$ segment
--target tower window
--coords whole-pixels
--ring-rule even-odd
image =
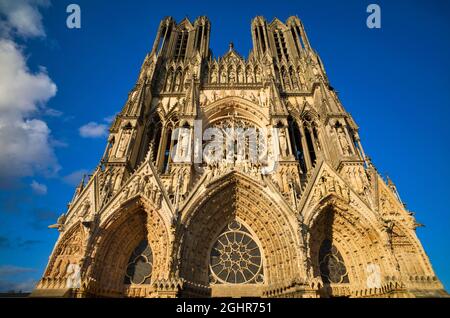
[[[200,26],[197,30],[197,34],[196,49],[199,50],[200,50],[201,46],[201,41],[202,39],[204,26]]]
[[[184,60],[186,52],[188,36],[188,32],[187,30],[183,30],[178,33],[178,34],[175,51],[175,58],[179,60]]]
[[[169,171],[170,154],[172,137],[172,131],[169,129],[166,136],[166,142],[164,151],[163,156],[164,156],[163,159],[162,172],[164,173],[168,173]]]
[[[298,53],[299,55],[301,51],[299,45],[299,39],[298,39],[295,31],[292,27],[291,29],[291,33]]]
[[[306,173],[306,166],[302,148],[301,141],[300,131],[297,124],[294,119],[291,117],[289,119],[289,130],[291,142],[291,147],[293,151],[295,157],[299,162],[302,171]]]
[[[305,134],[305,137],[312,165],[314,165],[316,160],[316,156],[312,139],[310,131],[306,126],[304,130]]]

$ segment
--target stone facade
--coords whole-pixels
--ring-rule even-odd
[[[79,185],[66,213],[52,226],[61,232],[46,268],[33,296],[112,297],[208,297],[213,296],[302,297],[415,297],[446,295],[415,233],[418,223],[402,202],[392,181],[383,180],[362,148],[357,126],[330,85],[322,61],[311,47],[301,21],[293,16],[284,23],[277,19],[269,23],[261,16],[251,22],[253,49],[246,60],[231,45],[224,57],[214,58],[209,48],[210,22],[205,16],[192,22],[185,19],[178,24],[170,17],[161,21],[152,50],[145,58],[137,81],[123,109],[113,122],[104,155],[96,171]],[[211,127],[234,132],[236,128],[251,128],[272,131],[267,136],[267,154],[259,161],[249,160],[247,148],[222,148],[227,160],[195,160],[200,153],[206,154],[202,133]],[[199,120],[202,124],[199,137],[194,128]],[[176,153],[189,160],[175,160],[171,153]],[[274,169],[264,173],[271,163]]]

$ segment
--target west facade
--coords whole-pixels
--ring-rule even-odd
[[[358,127],[344,108],[329,82],[322,62],[311,46],[301,21],[296,17],[269,22],[258,16],[251,23],[253,49],[245,60],[231,46],[223,57],[214,58],[209,47],[211,24],[205,16],[192,22],[186,19],[178,23],[169,17],[161,21],[152,50],[145,58],[138,79],[121,112],[112,124],[105,152],[95,172],[79,185],[66,213],[53,225],[60,233],[46,269],[34,292],[34,296],[111,297],[244,297],[429,297],[446,295],[415,233],[418,223],[402,202],[394,184],[382,178],[363,149],[358,133]]]

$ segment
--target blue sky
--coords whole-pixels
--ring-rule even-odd
[[[0,125],[2,119],[10,125],[17,123],[33,127],[17,138],[0,131],[0,145],[11,150],[8,156],[0,154],[0,222],[0,289],[27,289],[42,274],[58,234],[56,230],[46,229],[66,208],[82,173],[94,170],[107,142],[103,133],[111,116],[120,111],[135,81],[145,54],[151,49],[160,19],[171,14],[178,22],[186,16],[193,20],[200,15],[207,15],[212,24],[210,45],[215,56],[224,54],[232,40],[237,51],[246,56],[251,49],[250,20],[258,14],[270,20],[275,17],[285,20],[291,15],[298,15],[303,22],[312,45],[321,57],[331,82],[339,93],[342,102],[358,124],[364,148],[382,175],[389,175],[396,184],[403,200],[421,223],[427,225],[417,231],[436,272],[446,287],[450,287],[449,249],[450,233],[450,212],[446,201],[450,196],[450,170],[448,166],[450,130],[447,120],[450,112],[449,72],[450,68],[450,3],[446,1],[294,1],[230,1],[218,3],[214,1],[171,1],[169,7],[162,1],[68,1],[24,0],[16,1],[0,0],[0,43],[11,44],[8,58],[23,59],[25,65],[18,65],[31,79],[23,85],[23,92],[15,92],[19,98],[30,97],[30,102],[21,104],[26,110],[11,109],[18,100],[5,101],[5,91],[0,89]],[[41,17],[31,14],[33,25],[8,19],[12,2],[38,11]],[[377,30],[366,28],[366,8],[369,3],[379,3],[382,14],[382,28]],[[75,2],[81,6],[81,30],[66,28],[66,6]],[[8,65],[0,63],[0,86],[15,87],[10,81],[2,82],[2,70]],[[26,134],[39,131],[40,140]],[[32,89],[25,85],[31,82],[40,84]],[[45,91],[37,93],[36,87]]]

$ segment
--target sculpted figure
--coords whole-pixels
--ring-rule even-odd
[[[259,93],[259,102],[261,106],[265,107],[267,104],[267,97],[265,92],[264,89],[261,88],[260,92]]]
[[[287,155],[287,143],[285,129],[281,129],[280,134],[280,149],[282,157],[286,157]]]
[[[122,135],[122,137],[118,146],[117,157],[120,158],[124,156],[130,137],[130,133],[126,131],[124,131]]]
[[[247,75],[247,83],[253,83],[253,74],[250,72],[248,72]]]
[[[180,90],[181,80],[181,73],[178,72],[175,79],[174,91],[178,91]]]
[[[172,75],[170,72],[169,74],[166,81],[165,91],[169,91],[171,90],[172,80]]]
[[[257,83],[261,82],[261,70],[258,68],[257,68],[255,76],[256,76],[256,81]]]
[[[200,106],[206,106],[208,103],[208,99],[205,93],[203,92],[201,92],[200,95]]]
[[[231,70],[229,76],[229,83],[235,83],[236,79],[236,75],[234,71],[235,70]]]
[[[215,69],[212,71],[211,78],[211,83],[217,83],[218,75],[216,70]]]
[[[66,282],[66,287],[69,288],[80,288],[81,283],[81,279],[80,266],[76,264],[69,263],[66,270],[67,279]]]
[[[238,81],[239,83],[243,83],[244,81],[243,73],[241,69],[238,69],[238,76],[237,74]]]
[[[227,78],[225,77],[227,77],[225,71],[226,70],[222,70],[220,76],[220,83],[222,84],[227,82]]]
[[[342,151],[344,155],[349,155],[350,153],[350,146],[345,135],[345,133],[342,127],[339,127],[337,131],[338,133],[338,140],[341,146]]]

